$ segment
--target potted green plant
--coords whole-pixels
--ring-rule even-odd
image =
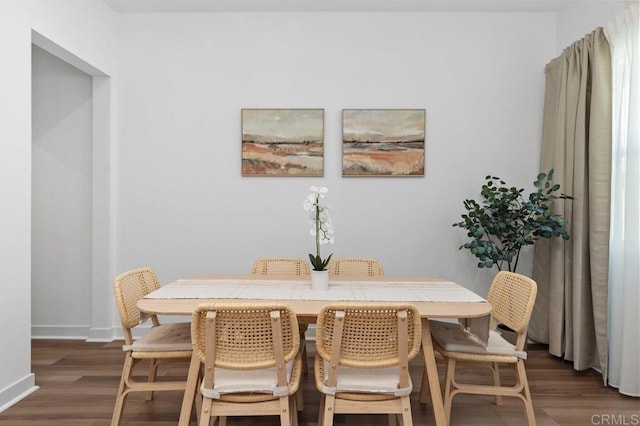
[[[508,185],[497,176],[486,176],[486,181],[481,190],[482,201],[479,203],[471,199],[463,200],[467,213],[462,215],[462,221],[453,224],[454,227],[465,228],[470,241],[460,246],[459,249],[466,249],[479,260],[478,268],[490,268],[494,266],[499,270],[516,271],[522,247],[534,244],[537,239],[559,237],[567,241],[569,237],[565,227],[567,222],[562,216],[550,213],[550,204],[555,199],[573,199],[569,196],[558,192],[561,186],[553,183],[553,168],[547,173],[539,173],[533,184],[536,189],[525,198],[523,189]]]
[[[539,173],[533,184],[536,190],[524,197],[524,189],[508,185],[497,176],[485,176],[486,181],[481,190],[481,203],[471,199],[463,200],[467,213],[462,215],[462,221],[453,224],[453,226],[465,229],[470,240],[458,248],[467,250],[477,258],[479,268],[490,268],[494,266],[499,270],[516,271],[522,247],[533,245],[536,240],[558,237],[568,241],[569,236],[566,230],[567,222],[562,216],[550,213],[550,204],[555,199],[572,199],[572,197],[558,192],[561,186],[553,183],[553,168],[547,173]]]

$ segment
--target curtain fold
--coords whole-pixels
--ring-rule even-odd
[[[536,241],[533,278],[538,282],[538,295],[529,330],[529,336],[534,340],[549,344],[549,353],[573,362],[576,370],[594,368],[606,375],[607,357],[607,292],[610,212],[611,158],[611,59],[609,47],[602,28],[597,29],[565,49],[561,56],[550,62],[546,68],[546,77],[541,168],[544,172],[555,168],[554,181],[561,185],[561,191],[572,196],[574,200],[555,200],[552,211],[561,214],[568,220],[569,241],[551,239]]]
[[[640,118],[640,76],[639,57],[640,53],[638,5],[633,5],[613,22],[606,25],[605,32],[611,46],[613,80],[613,152],[610,260],[609,293],[609,350],[608,383],[618,388],[621,393],[632,396],[640,396],[640,298],[640,128],[638,123]]]

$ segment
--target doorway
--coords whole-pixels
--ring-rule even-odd
[[[32,325],[32,337],[55,338],[77,338],[92,341],[111,341],[114,335],[113,317],[114,307],[110,283],[113,275],[112,264],[111,139],[111,77],[32,29],[32,283],[31,287]]]
[[[87,338],[90,326],[91,269],[92,131],[92,77],[37,46],[32,44],[32,260],[31,264],[32,306],[32,337]]]

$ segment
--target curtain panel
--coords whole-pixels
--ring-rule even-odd
[[[618,388],[620,393],[632,396],[640,396],[640,208],[640,76],[639,5],[633,5],[614,21],[606,25],[605,32],[611,46],[612,56],[613,110],[613,152],[610,260],[609,293],[609,329],[608,384]]]
[[[546,76],[541,171],[555,170],[554,179],[573,200],[555,200],[551,210],[567,219],[570,240],[552,239],[536,241],[533,278],[538,282],[538,294],[529,329],[529,336],[534,340],[549,344],[549,353],[573,362],[576,370],[594,368],[606,375],[607,357],[607,292],[609,244],[611,167],[611,59],[609,45],[601,27],[565,49],[561,56],[551,61],[545,68]]]

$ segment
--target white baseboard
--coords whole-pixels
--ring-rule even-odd
[[[7,409],[32,393],[39,389],[39,387],[35,385],[35,375],[32,373],[15,383],[0,391],[0,413]]]
[[[56,339],[85,340],[88,342],[110,342],[116,340],[124,340],[124,335],[120,326],[109,328],[91,328],[83,326],[43,326],[31,326],[31,339]],[[133,329],[133,337],[138,338],[146,333],[150,327],[150,324],[143,324]]]
[[[79,326],[32,326],[32,330],[31,339],[56,339],[85,340],[88,342],[111,342],[115,340],[123,340],[124,336],[121,327],[105,328],[91,328]],[[142,337],[149,327],[145,325],[140,325],[133,333],[134,338]]]
[[[31,335],[32,339],[61,339],[84,340],[88,339],[89,331],[89,327],[85,326],[32,326],[31,329]]]
[[[119,327],[118,330],[112,328],[90,328],[88,331],[88,336],[86,340],[88,342],[110,342],[117,338],[113,335],[117,330],[121,337],[122,335],[122,331]],[[118,338],[124,338],[120,337]]]

